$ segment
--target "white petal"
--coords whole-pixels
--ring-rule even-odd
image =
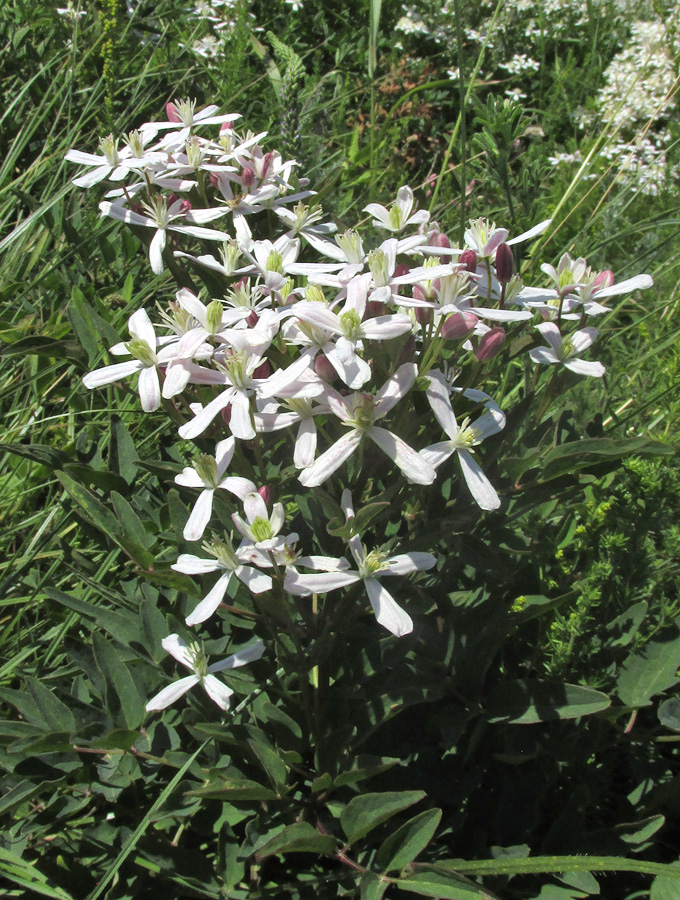
[[[250,414],[250,403],[249,399],[245,393],[235,389],[231,407],[231,415],[229,425],[230,430],[235,437],[244,440],[249,440],[255,437],[256,432],[253,427]]]
[[[420,455],[432,466],[436,469],[452,455],[456,449],[452,441],[444,441],[427,447],[420,451]]]
[[[394,407],[408,392],[415,382],[417,371],[416,365],[412,363],[405,363],[399,367],[395,373],[391,376],[377,392],[375,396],[375,405],[378,409],[378,416],[382,417]]]
[[[190,626],[198,624],[208,619],[218,608],[223,600],[229,584],[232,575],[232,571],[226,571],[220,577],[214,586],[205,598],[200,602],[186,619],[186,624]]]
[[[190,575],[199,575],[213,572],[221,568],[216,559],[208,559],[200,558],[192,554],[181,554],[177,562],[170,567],[175,571]]]
[[[161,642],[163,648],[178,661],[189,668],[193,668],[193,661],[186,642],[175,633],[173,633],[164,638]]]
[[[592,345],[598,334],[598,330],[591,327],[587,327],[575,332],[571,337],[573,349],[573,355],[580,355],[581,353]]]
[[[212,673],[240,667],[257,660],[261,658],[264,652],[265,647],[261,640],[257,640],[247,647],[240,650],[221,661],[213,664],[208,667],[208,672]]]
[[[600,362],[594,361],[589,361],[573,358],[564,362],[565,367],[577,374],[595,377],[602,377],[605,373],[606,369]]]
[[[366,431],[372,440],[376,443],[401,470],[407,478],[419,484],[428,485],[433,483],[436,478],[435,469],[412,448],[396,435],[383,428],[372,426]]]
[[[541,333],[544,338],[558,355],[560,354],[563,342],[561,334],[556,324],[552,322],[545,322],[536,326],[537,330]]]
[[[551,349],[546,347],[540,347],[530,350],[529,355],[532,361],[537,364],[556,364],[560,362],[560,360],[556,353]]]
[[[272,589],[272,582],[271,577],[248,566],[242,566],[235,569],[234,572],[238,579],[247,586],[253,594],[261,594]]]
[[[218,487],[229,491],[243,501],[248,494],[257,490],[256,485],[248,479],[240,476],[228,476],[219,483]]]
[[[248,522],[251,523],[258,517],[269,521],[269,514],[263,497],[256,491],[247,495],[244,500],[244,509]]]
[[[367,593],[377,620],[380,624],[396,636],[400,637],[413,632],[413,622],[406,612],[398,605],[391,595],[376,579],[368,578],[365,582]]]
[[[159,378],[155,366],[142,368],[139,373],[138,388],[142,409],[146,412],[152,412],[158,409],[161,403],[161,394]]]
[[[628,293],[637,289],[646,289],[653,286],[653,279],[648,274],[642,274],[596,292],[594,296],[599,299],[611,296]]]
[[[309,418],[301,421],[298,431],[294,451],[294,465],[299,469],[307,468],[313,464],[316,451],[317,441],[317,435],[316,426],[313,419]]]
[[[165,228],[161,228],[156,231],[149,248],[149,257],[152,270],[157,275],[162,273],[164,269],[163,258],[163,251],[165,248],[167,237]]]
[[[156,711],[164,709],[171,704],[199,682],[198,676],[192,675],[181,679],[173,683],[162,690],[147,703],[145,708],[147,712]]]
[[[194,419],[181,426],[178,430],[178,435],[184,439],[192,439],[203,433],[221,410],[227,407],[232,401],[235,390],[230,388],[226,390],[195,415]]]
[[[175,483],[185,487],[198,488],[204,488],[204,483],[198,474],[193,468],[185,467],[182,472],[175,476]]]
[[[400,554],[390,558],[385,562],[389,568],[380,572],[380,576],[399,575],[404,575],[419,571],[427,570],[433,567],[436,563],[436,558],[433,554],[425,552],[412,552],[404,554]]]
[[[427,376],[430,383],[426,395],[434,414],[445,433],[454,440],[458,433],[458,427],[455,415],[453,412],[449,394],[449,387],[442,373],[437,370],[433,370]]]
[[[500,499],[490,482],[468,450],[459,450],[459,457],[464,477],[474,499],[483,510],[493,510],[500,507]]]
[[[187,521],[183,531],[183,536],[186,541],[197,541],[202,537],[206,527],[211,517],[214,491],[213,489],[207,489],[202,491],[197,500]]]
[[[203,680],[203,686],[209,696],[221,709],[225,711],[229,709],[230,699],[234,692],[223,683],[214,677],[214,675],[208,674]]]
[[[82,380],[86,388],[91,389],[112,383],[141,370],[144,366],[142,362],[137,360],[130,360],[125,362],[116,364],[99,369],[85,375]]]
[[[326,593],[349,585],[361,580],[359,574],[355,572],[332,572],[313,574],[301,574],[287,571],[284,583],[284,590],[296,596],[308,596],[314,593]]]
[[[512,239],[507,241],[508,245],[513,245],[527,240],[542,234],[549,226],[552,220],[548,219],[538,224],[529,230]]]
[[[357,430],[353,430],[344,435],[327,450],[318,457],[312,466],[303,470],[298,477],[301,483],[307,487],[313,487],[321,485],[350,457],[360,444],[363,435]]]
[[[235,440],[233,436],[220,441],[216,446],[215,453],[215,458],[217,465],[219,477],[222,477],[232,459],[235,448]]]

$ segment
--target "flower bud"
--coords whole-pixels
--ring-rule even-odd
[[[183,199],[180,204],[180,210],[182,214],[186,214],[191,211],[192,207],[191,203],[188,199]]]
[[[221,415],[222,419],[227,426],[229,426],[231,418],[231,404],[221,411]]]
[[[259,319],[259,318],[255,310],[252,310],[246,318],[245,320],[248,327],[255,327]]]
[[[263,158],[262,165],[261,177],[264,181],[268,175],[271,164],[274,157],[274,153],[270,151],[265,154]]]
[[[254,184],[255,178],[255,173],[252,167],[248,166],[244,166],[242,172],[241,177],[242,183],[244,187],[249,188]]]
[[[408,264],[403,263],[399,263],[395,265],[393,277],[400,277],[404,275],[408,274],[409,270]]]
[[[324,354],[319,354],[314,361],[314,369],[317,375],[323,380],[331,384],[337,377],[337,372],[328,359]]]
[[[219,178],[217,174],[217,173],[213,172],[209,173],[209,180],[212,186],[214,187],[218,187],[219,183]]]
[[[174,193],[171,193],[167,198],[166,202],[168,207],[172,206],[175,203],[180,199],[178,195]]]
[[[507,243],[503,242],[497,248],[495,258],[495,266],[497,278],[500,284],[507,284],[512,278],[514,266],[514,260],[511,248],[509,247]]]
[[[427,326],[432,322],[433,312],[432,308],[426,307],[415,307],[415,317],[417,322],[422,326]]]
[[[221,124],[219,132],[220,136],[221,135],[226,132],[232,131],[234,127],[233,122],[226,122]]]
[[[474,355],[479,362],[484,362],[489,360],[496,356],[500,351],[506,339],[506,331],[501,327],[495,327],[481,337],[480,341],[477,347],[474,351]]]
[[[436,246],[442,248],[450,248],[451,244],[450,240],[447,235],[443,233],[438,233],[431,242],[431,246]]]
[[[174,102],[167,103],[165,108],[168,121],[175,123],[181,123],[181,118]]]
[[[269,505],[271,498],[271,489],[269,485],[264,485],[258,488],[257,492],[263,499],[266,505]]]
[[[442,325],[440,333],[445,340],[460,340],[466,337],[474,328],[478,322],[478,318],[471,312],[465,311],[453,313],[446,318]]]
[[[477,255],[475,251],[471,249],[466,249],[461,253],[459,260],[460,264],[469,272],[473,274],[476,273],[477,267]]]
[[[609,287],[614,283],[614,273],[610,270],[604,270],[597,275],[593,283],[593,293]]]

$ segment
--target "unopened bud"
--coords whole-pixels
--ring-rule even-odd
[[[442,248],[450,248],[451,244],[450,240],[447,235],[443,233],[438,233],[431,242],[431,246],[434,246]]]
[[[219,183],[219,178],[217,174],[217,173],[213,172],[209,173],[209,180],[212,186],[214,187],[218,187]]]
[[[514,260],[511,248],[509,247],[507,243],[503,242],[496,248],[495,262],[496,276],[500,284],[507,284],[511,279],[513,275],[514,265]]]
[[[274,155],[274,153],[270,151],[264,155],[263,159],[261,176],[263,180],[267,177]]]
[[[593,283],[593,292],[599,291],[609,287],[614,283],[614,273],[610,270],[604,270],[597,275]]]
[[[476,273],[477,267],[477,255],[475,251],[471,249],[466,249],[461,254],[459,260],[460,264],[470,273]]]
[[[415,317],[417,322],[422,326],[428,325],[432,322],[433,314],[432,308],[426,307],[415,307]]]
[[[165,108],[168,121],[175,123],[181,123],[181,118],[174,102],[167,103]]]
[[[323,380],[331,384],[337,377],[337,372],[328,359],[324,354],[322,354],[317,356],[314,362],[314,369],[317,375]]]
[[[268,485],[264,485],[258,488],[257,493],[261,496],[267,506],[271,502],[271,489]]]
[[[221,411],[221,415],[222,419],[227,426],[229,426],[231,418],[231,404]]]
[[[409,266],[404,263],[399,263],[395,265],[393,277],[400,277],[409,273]]]
[[[192,207],[191,202],[185,199],[181,201],[180,208],[181,214],[186,214],[191,211]]]
[[[259,319],[259,318],[255,310],[252,310],[246,318],[245,320],[248,327],[255,327]]]
[[[466,311],[453,313],[446,318],[442,325],[440,333],[445,340],[460,340],[466,337],[474,328],[478,321],[477,317],[471,312]]]
[[[168,207],[173,205],[175,203],[180,199],[178,195],[174,193],[171,193],[167,198],[166,202]]]
[[[476,359],[480,362],[484,362],[489,360],[496,356],[500,351],[506,339],[506,331],[501,327],[495,327],[482,336],[478,345],[474,352]]]
[[[226,122],[221,124],[219,132],[221,135],[226,132],[232,131],[234,127],[233,122]]]
[[[248,166],[244,166],[241,176],[241,180],[244,187],[250,188],[254,184],[255,178],[255,173],[252,167]]]

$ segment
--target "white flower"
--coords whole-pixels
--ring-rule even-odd
[[[133,359],[96,370],[84,376],[83,383],[89,389],[112,383],[135,373],[139,372],[138,387],[142,408],[146,412],[154,412],[161,404],[161,391],[157,367],[174,359],[176,355],[175,346],[168,346],[168,342],[176,340],[173,336],[164,338],[157,338],[152,324],[146,311],[142,309],[134,313],[129,319],[128,326],[133,340],[114,345],[109,351],[115,355],[131,354]],[[160,344],[167,345],[158,349]]]
[[[432,568],[436,563],[436,558],[430,553],[414,552],[392,556],[378,549],[367,552],[359,536],[355,535],[349,541],[350,550],[357,566],[357,570],[350,570],[346,560],[323,557],[303,557],[296,560],[296,565],[321,570],[321,574],[301,574],[294,570],[287,572],[284,588],[294,595],[305,596],[315,593],[323,593],[358,582],[363,581],[373,610],[379,623],[396,636],[403,636],[413,631],[413,623],[410,617],[396,602],[379,580],[384,577],[403,575]],[[342,506],[348,522],[354,516],[350,490],[344,490],[342,497]]]
[[[435,444],[421,451],[421,455],[436,468],[457,451],[463,474],[469,489],[475,501],[482,509],[489,510],[497,509],[500,505],[500,500],[495,490],[482,470],[472,457],[473,447],[480,443],[485,437],[498,432],[505,426],[505,416],[497,405],[484,392],[472,389],[463,390],[462,393],[471,400],[484,403],[487,411],[473,424],[466,418],[459,426],[452,408],[446,379],[441,372],[434,370],[428,374],[429,385],[426,394],[431,407],[449,440]]]
[[[577,374],[598,377],[602,377],[605,372],[605,368],[600,362],[583,360],[576,358],[590,346],[598,335],[597,329],[590,327],[579,330],[564,338],[555,324],[551,322],[545,322],[536,326],[551,347],[540,347],[532,349],[529,354],[533,362],[540,364],[562,364],[567,368]]]
[[[284,509],[281,503],[274,503],[270,516],[263,498],[256,490],[246,495],[243,501],[247,522],[237,513],[232,514],[232,519],[239,532],[248,544],[254,545],[257,549],[266,551],[271,550],[280,545],[283,539],[278,537],[285,521]]]
[[[425,224],[429,219],[430,215],[428,211],[421,210],[411,214],[414,204],[413,191],[407,186],[402,186],[398,191],[396,199],[389,209],[376,203],[369,204],[363,210],[374,216],[373,223],[374,227],[387,230],[396,233],[403,231],[407,226]]]
[[[167,240],[167,230],[204,239],[225,241],[230,239],[227,233],[197,226],[226,214],[226,209],[205,209],[191,210],[186,200],[177,200],[168,207],[166,198],[161,196],[149,204],[142,204],[148,215],[143,215],[125,207],[121,200],[113,202],[104,201],[98,205],[102,214],[123,222],[157,229],[149,248],[149,255],[152,271],[156,274],[161,274],[164,268],[163,253]],[[190,224],[180,224],[176,221],[185,222]]]
[[[163,710],[197,684],[202,684],[208,695],[223,711],[228,710],[233,691],[222,682],[214,677],[214,673],[240,667],[250,662],[260,659],[264,651],[264,644],[260,640],[217,663],[209,665],[201,648],[196,642],[189,645],[176,634],[171,634],[161,642],[164,649],[185,666],[193,670],[194,674],[173,683],[162,690],[146,704],[146,712]]]
[[[245,564],[251,560],[241,548],[235,549],[226,537],[222,540],[216,539],[211,542],[204,542],[203,548],[213,559],[200,558],[192,554],[182,554],[171,568],[184,574],[193,575],[200,575],[222,570],[222,574],[211,590],[186,619],[186,624],[192,626],[208,619],[218,608],[223,600],[233,574],[255,594],[263,593],[271,589],[272,585],[270,577]]]
[[[365,436],[371,438],[401,470],[408,479],[420,484],[431,484],[437,475],[431,464],[399,437],[388,430],[373,424],[386,415],[408,392],[414,384],[416,376],[416,365],[407,363],[401,366],[374,395],[356,392],[346,398],[327,386],[319,399],[325,401],[334,413],[350,430],[316,459],[312,466],[303,470],[299,477],[300,482],[307,487],[319,486],[348,459],[358,447]]]
[[[201,538],[212,514],[213,497],[217,489],[226,489],[243,500],[248,493],[256,490],[256,486],[248,479],[238,476],[223,477],[233,455],[235,447],[235,439],[230,437],[217,444],[214,458],[202,453],[196,460],[193,467],[185,467],[182,472],[175,477],[175,482],[181,486],[202,489],[183,530],[183,538],[188,541],[196,541]]]

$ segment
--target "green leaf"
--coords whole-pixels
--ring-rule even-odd
[[[401,759],[395,758],[366,755],[358,755],[353,761],[353,765],[351,769],[341,772],[332,782],[335,787],[339,787],[367,780],[376,775],[386,771],[399,763]]]
[[[122,495],[115,491],[111,492],[111,498],[116,515],[121,525],[122,532],[127,538],[143,548],[148,550],[155,542],[155,538],[145,529],[141,520],[131,505]]]
[[[0,847],[0,872],[6,879],[36,895],[47,897],[53,900],[72,900],[71,895],[60,888],[48,885],[47,879],[34,865],[29,863],[14,853]]]
[[[675,732],[680,732],[680,699],[674,696],[662,702],[659,707],[657,714],[659,720],[661,724]]]
[[[442,900],[492,900],[492,895],[485,891],[481,886],[470,883],[451,873],[435,870],[419,870],[413,874],[396,881],[396,885],[399,889]]]
[[[47,357],[51,359],[64,359],[73,360],[83,364],[85,360],[85,354],[81,345],[75,341],[59,340],[43,335],[27,337],[3,348],[3,357],[18,356],[23,357],[34,354]]]
[[[29,690],[43,719],[46,729],[56,732],[73,733],[77,727],[75,718],[71,710],[62,702],[47,688],[41,682],[34,678],[27,678],[26,683]]]
[[[520,680],[502,682],[494,687],[484,702],[487,720],[492,723],[519,724],[528,724],[565,719],[571,719],[596,713],[610,706],[610,698],[603,693],[583,686],[557,682],[551,682],[534,679],[518,679]]]
[[[0,451],[8,452],[13,454],[47,466],[51,469],[57,468],[68,462],[69,458],[63,451],[45,445],[37,444],[0,444]]]
[[[92,636],[94,656],[97,666],[106,682],[106,702],[108,710],[118,724],[128,730],[138,728],[141,723],[145,713],[145,704],[127,667],[120,659],[112,644],[94,631]]]
[[[310,824],[305,822],[300,822],[285,827],[269,841],[259,848],[255,858],[260,859],[280,853],[312,852],[324,856],[331,856],[336,848],[336,840],[332,835],[321,833]]]
[[[661,632],[639,650],[632,652],[625,660],[618,674],[616,690],[619,698],[624,705],[635,708],[650,705],[652,697],[675,685],[678,681],[677,672],[680,665],[680,630],[676,625],[672,625]]]
[[[109,461],[109,467],[123,478],[129,485],[134,481],[137,471],[138,455],[133,441],[127,428],[119,416],[113,415],[111,419],[110,428]]]
[[[139,617],[133,613],[111,610],[82,601],[55,588],[46,587],[42,590],[46,596],[74,611],[97,623],[116,639],[124,643],[138,642],[140,638]]]
[[[274,750],[261,741],[257,741],[249,739],[248,744],[267,775],[275,790],[279,793],[284,789],[287,781],[288,770],[286,766]]]
[[[351,844],[362,838],[379,825],[396,814],[418,802],[426,796],[425,791],[393,792],[369,793],[355,797],[350,801],[340,815],[340,821],[348,841]]]
[[[661,875],[656,877],[652,883],[649,898],[649,900],[677,900],[678,894],[678,884],[676,878]],[[671,865],[676,868],[680,874],[680,863],[675,863]]]
[[[400,870],[410,863],[427,847],[435,833],[441,819],[442,813],[441,809],[432,809],[423,812],[406,822],[386,839],[378,850],[375,861],[377,866],[384,871]]]
[[[614,461],[633,455],[663,455],[672,456],[678,451],[671,445],[661,443],[645,438],[634,438],[626,440],[617,440],[609,438],[593,438],[564,443],[548,452],[544,458],[541,470],[541,480],[546,481],[607,461]]]
[[[0,798],[0,815],[5,814],[14,807],[21,804],[36,793],[41,789],[41,785],[27,780],[15,785]]]
[[[192,796],[210,798],[226,801],[269,800],[277,798],[277,794],[272,790],[254,781],[243,778],[236,778],[220,777],[217,781],[212,781],[204,787],[187,792],[187,796]]]
[[[101,354],[101,347],[100,336],[92,317],[92,311],[82,291],[75,286],[72,291],[71,300],[67,308],[67,314],[75,335],[87,353],[89,366],[94,366]]]
[[[81,510],[85,518],[95,527],[109,536],[113,536],[119,533],[120,529],[118,521],[114,515],[92,492],[76,481],[64,471],[56,470],[55,474],[62,484],[71,498]]]
[[[385,892],[392,882],[391,879],[382,877],[373,872],[367,871],[363,876],[360,883],[360,900],[382,900]]]

